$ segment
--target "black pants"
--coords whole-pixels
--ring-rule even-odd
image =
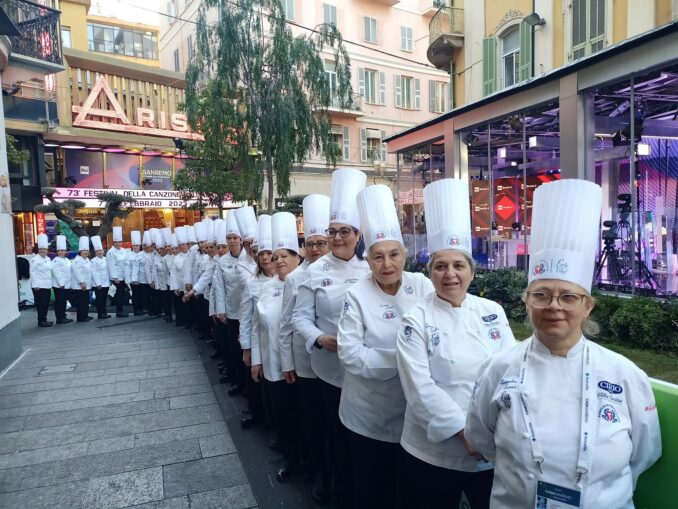
[[[211,324],[212,320],[209,315],[209,300],[201,295],[196,298],[196,308],[198,316],[198,326],[200,331],[205,338],[211,338]]]
[[[285,459],[292,462],[297,462],[299,458],[298,453],[299,449],[297,441],[297,416],[298,416],[296,388],[295,384],[289,384],[284,380],[268,383],[271,389],[272,414],[274,427],[277,433],[279,449]]]
[[[47,314],[50,300],[51,296],[51,288],[44,289],[44,288],[39,289],[33,288],[34,303],[37,311],[38,319],[38,323],[47,321]]]
[[[239,342],[239,321],[228,319],[225,325],[226,353],[226,361],[229,374],[234,384],[240,386],[246,386],[250,378],[250,368],[245,365],[242,359],[242,349]]]
[[[393,443],[376,440],[348,430],[348,439],[350,447],[351,461],[354,474],[354,500],[356,509],[369,509],[377,507],[402,508],[408,507],[403,502],[406,492],[407,476],[404,470],[404,451],[399,443]],[[448,505],[457,509],[458,505]]]
[[[161,315],[161,291],[156,288],[151,288],[149,284],[148,314],[150,315],[157,316]]]
[[[196,315],[196,304],[195,306],[196,301],[193,297],[184,303],[185,317],[185,325],[187,328],[195,326],[197,324]]]
[[[166,317],[170,320],[172,319],[172,300],[173,292],[167,289],[161,290],[161,294],[162,311]]]
[[[101,317],[107,315],[107,300],[109,289],[109,287],[102,287],[98,288],[95,288],[95,306],[97,311],[98,317]]]
[[[326,451],[329,445],[327,434],[327,427],[319,381],[315,378],[305,378],[297,376],[295,384],[297,396],[303,442],[301,446],[314,474],[326,474],[328,470]]]
[[[54,309],[56,320],[58,321],[66,319],[66,306],[70,291],[69,289],[53,287],[55,297],[54,302]]]
[[[132,297],[132,304],[134,313],[141,313],[143,309],[143,289],[141,284],[137,283],[136,284],[132,283],[130,287],[131,287]]]
[[[89,314],[89,294],[90,290],[74,289],[72,292],[72,301],[75,305],[77,309],[77,321],[82,322],[87,321]]]
[[[116,314],[120,314],[123,313],[123,306],[127,303],[125,296],[127,288],[126,284],[123,280],[119,280],[118,284],[114,282],[113,283],[116,288],[114,299],[115,304],[116,308]]]
[[[319,379],[323,402],[329,426],[330,436],[332,444],[331,450],[333,456],[331,464],[331,468],[334,478],[334,490],[337,502],[337,508],[342,509],[353,508],[353,475],[348,440],[348,430],[341,422],[338,415],[341,393],[341,389]]]
[[[174,291],[170,291],[171,297],[173,304],[175,316],[176,324],[178,326],[183,326],[185,323],[185,316],[184,305],[182,301],[183,296],[183,292],[179,292],[179,295],[176,295]]]
[[[458,507],[461,499],[462,490],[473,509],[489,509],[494,470],[489,470],[478,472],[466,472],[438,467],[425,462],[415,457],[403,450],[406,473],[409,479],[409,485],[412,489],[411,500],[419,507],[430,509]]]
[[[149,311],[150,307],[150,300],[151,294],[150,296],[151,290],[150,285],[146,283],[140,283],[139,285],[141,301],[141,307],[142,311]]]

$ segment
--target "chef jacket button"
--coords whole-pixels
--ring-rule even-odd
[[[530,434],[526,432],[522,434],[523,438],[528,439],[530,438]]]
[[[535,474],[529,473],[527,474],[527,478],[531,480],[534,479],[535,476],[533,475]]]
[[[530,397],[530,393],[528,392],[524,392],[522,393],[525,398],[529,398]]]

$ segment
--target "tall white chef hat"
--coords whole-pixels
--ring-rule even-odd
[[[332,189],[330,207],[330,223],[342,223],[350,225],[355,228],[360,229],[359,215],[357,210],[356,197],[358,193],[365,187],[367,178],[366,174],[361,171],[351,168],[342,168],[335,170],[332,174]]]
[[[242,239],[255,239],[258,226],[254,208],[250,206],[244,206],[246,207],[241,207],[235,210],[234,213],[238,228]]]
[[[215,243],[218,245],[227,245],[226,232],[226,222],[221,219],[215,219]]]
[[[431,255],[439,251],[449,249],[457,249],[472,256],[470,211],[468,183],[458,179],[445,178],[432,183],[424,188],[424,201],[426,225],[429,251]]]
[[[143,233],[143,237],[142,242],[144,246],[151,246],[153,243],[153,238],[152,234],[150,230],[145,230]]]
[[[92,245],[92,246],[95,251],[103,249],[101,237],[99,235],[95,235],[90,238]]]
[[[123,238],[123,234],[122,227],[120,226],[113,226],[112,231],[113,242],[122,242]]]
[[[257,231],[256,238],[258,242],[259,252],[264,251],[272,251],[272,243],[271,220],[271,216],[264,214],[260,214],[258,220],[258,226]]]
[[[215,231],[216,233],[215,225],[216,227],[214,220],[210,219],[208,219],[204,221],[204,222],[206,230],[206,236],[207,242],[212,243],[216,242],[215,241]]]
[[[207,240],[207,228],[205,223],[201,222],[197,222],[193,225],[194,229],[196,238],[198,242],[203,242]]]
[[[329,223],[330,198],[324,195],[316,194],[312,194],[305,197],[302,203],[304,224],[304,233],[305,239],[314,236],[326,236],[326,230],[328,229]]]
[[[164,247],[164,243],[162,235],[161,230],[155,228],[150,231],[152,236],[153,242],[156,246],[156,248],[160,248]]]
[[[236,235],[242,238],[241,233],[238,226],[235,214],[235,210],[231,209],[228,213],[226,221],[226,235]]]
[[[189,243],[197,243],[197,239],[195,231],[195,225],[191,225],[186,227],[187,239]]]
[[[183,226],[179,226],[181,227],[176,227],[174,233],[176,236],[177,242],[180,244],[185,244],[188,242],[187,235],[187,227]]]
[[[528,283],[541,279],[556,279],[572,282],[582,287],[585,291],[590,292],[595,264],[595,256],[598,246],[599,225],[602,205],[602,191],[600,186],[588,181],[573,179],[567,179],[542,185],[534,191]]]
[[[392,192],[387,186],[379,184],[366,187],[357,195],[357,203],[365,244],[367,249],[379,242],[388,241],[396,241],[404,245]]]
[[[56,249],[59,250],[67,250],[67,243],[66,236],[62,235],[57,235],[56,240]]]
[[[132,245],[140,245],[142,244],[141,239],[141,232],[139,231],[133,230],[135,231],[131,231],[131,241]]]
[[[79,245],[78,252],[86,250],[89,251],[89,237],[85,236],[81,236],[79,239]]]
[[[167,227],[160,229],[162,240],[164,245],[169,245],[171,241],[172,231],[171,233],[171,228]]]
[[[170,237],[169,245],[170,245],[175,248],[178,247],[178,242],[177,237],[175,233],[172,233]]]
[[[274,214],[271,219],[271,232],[273,249],[288,249],[298,253],[299,249],[296,221],[296,217],[291,212],[280,212]]]
[[[43,233],[40,233],[37,238],[38,248],[41,249],[48,249],[49,245],[49,241],[47,235]]]

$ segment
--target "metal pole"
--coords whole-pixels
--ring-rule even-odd
[[[631,202],[631,245],[630,249],[632,278],[631,279],[631,289],[632,295],[635,295],[636,281],[636,262],[635,258],[636,248],[636,230],[637,226],[636,215],[636,210],[637,190],[635,184],[635,157],[636,153],[635,130],[635,101],[634,78],[631,76],[630,83],[630,139],[629,170]]]
[[[491,123],[488,123],[487,131],[488,135],[487,144],[487,162],[489,181],[488,179],[489,190],[488,194],[490,207],[489,214],[490,223],[489,228],[490,233],[489,237],[488,252],[488,269],[494,269],[494,256],[492,232],[493,234],[494,204],[493,173],[492,170],[491,145]]]
[[[526,117],[524,111],[522,114],[522,127],[523,125],[522,136],[523,176],[523,207],[522,228],[524,232],[523,236],[524,240],[524,270],[526,274],[528,272],[527,255],[528,250],[527,241],[527,177],[526,173],[527,155]]]

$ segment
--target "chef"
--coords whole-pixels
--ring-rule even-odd
[[[661,454],[660,430],[654,396],[647,375],[630,361],[586,338],[587,320],[595,304],[590,294],[596,256],[602,199],[601,187],[591,182],[573,179],[544,184],[535,191],[527,291],[525,297],[527,311],[535,333],[516,348],[488,360],[481,370],[469,408],[464,435],[474,449],[496,464],[491,499],[491,506],[510,509],[544,507],[633,509],[633,490],[639,476],[657,461]]]
[[[129,251],[122,249],[123,234],[121,225],[112,227],[113,246],[106,254],[106,258],[108,266],[108,270],[111,280],[115,287],[115,295],[114,300],[116,308],[116,317],[121,318],[129,316],[128,313],[124,312],[125,298],[127,287],[125,280],[125,264]]]
[[[142,244],[142,249],[138,256],[139,269],[138,274],[142,298],[142,307],[144,311],[150,315],[152,311],[151,301],[150,303],[152,289],[150,285],[152,281],[152,277],[151,266],[152,268],[151,258],[153,250],[153,243],[152,232],[148,230],[143,231]]]
[[[184,265],[189,247],[187,236],[187,230],[185,226],[175,228],[175,234],[179,251],[174,257],[170,273],[169,283],[170,289],[173,293],[173,300],[176,318],[175,326],[178,327],[184,326],[186,322],[186,317],[185,306],[182,300],[184,291],[183,275]]]
[[[110,284],[110,279],[108,271],[107,262],[104,253],[101,237],[97,235],[90,238],[95,252],[95,256],[91,261],[92,283],[95,294],[95,308],[97,309],[98,319],[107,319],[111,317],[107,312],[107,301]]]
[[[52,262],[48,255],[48,248],[49,244],[47,235],[43,233],[38,235],[38,253],[31,258],[30,263],[30,282],[33,292],[35,306],[37,311],[39,327],[51,327],[54,323],[47,320],[47,314],[51,296],[52,284]]]
[[[467,407],[478,370],[483,361],[495,353],[511,348],[515,341],[503,309],[494,302],[468,294],[467,290],[474,276],[474,264],[472,256],[468,182],[455,179],[442,179],[424,187],[424,202],[430,259],[429,270],[435,292],[423,299],[404,316],[398,336],[397,349],[398,370],[407,402],[401,445],[405,451],[405,467],[414,499],[424,508],[459,507],[462,489],[473,509],[488,508],[492,477],[492,464],[471,455],[467,451],[473,452],[463,438]]]
[[[174,294],[172,288],[170,288],[170,281],[172,269],[174,262],[174,258],[179,251],[178,246],[178,242],[176,238],[176,234],[171,232],[171,228],[166,228],[162,230],[167,232],[165,235],[169,238],[166,250],[166,254],[163,258],[165,272],[167,280],[167,287],[165,301],[165,321],[169,323],[173,321]],[[176,310],[175,308],[174,315],[176,318]]]
[[[345,371],[339,413],[340,420],[348,430],[351,460],[354,471],[355,508],[396,507],[402,485],[397,470],[402,450],[399,444],[402,433],[406,402],[397,370],[396,359],[396,339],[403,315],[433,291],[433,285],[423,274],[404,272],[406,254],[392,192],[386,185],[372,185],[358,193],[357,202],[371,273],[363,277],[347,291],[337,336],[339,358]]]
[[[328,497],[328,478],[325,449],[326,435],[322,399],[318,380],[311,367],[311,356],[302,337],[294,332],[291,319],[296,302],[299,286],[306,276],[307,267],[329,252],[326,231],[329,225],[330,198],[323,195],[313,194],[305,197],[302,203],[303,212],[305,261],[285,279],[280,328],[280,351],[283,374],[287,382],[296,384],[297,400],[299,411],[299,425],[301,429],[308,461],[314,480],[311,494],[316,502],[323,503]]]
[[[196,306],[202,335],[200,339],[211,339],[212,333],[210,324],[209,311],[210,304],[209,299],[212,283],[217,262],[215,258],[217,253],[216,244],[216,223],[212,220],[208,218],[207,222],[203,222],[204,228],[204,241],[202,247],[203,254],[194,259],[200,263],[195,266],[193,272],[196,279],[191,290],[184,295],[183,300],[187,301],[192,298],[196,299]]]
[[[89,237],[82,235],[79,239],[78,254],[73,260],[71,264],[71,286],[73,298],[77,309],[77,322],[86,322],[92,320],[88,313],[89,311],[89,295],[92,285],[92,272],[91,263],[89,259]]]
[[[196,258],[201,257],[206,233],[204,223],[197,222],[189,227],[188,234],[189,243],[191,244],[184,265],[184,296],[191,291],[193,285],[197,280],[194,271],[196,267]],[[186,328],[194,328],[199,325],[198,316],[194,299],[184,302],[187,320]]]
[[[342,508],[353,506],[352,472],[348,452],[347,431],[339,419],[338,411],[344,374],[337,353],[337,329],[347,290],[370,270],[367,263],[356,250],[361,235],[356,200],[357,193],[365,187],[366,175],[357,169],[344,168],[333,171],[329,227],[326,232],[330,245],[330,252],[307,269],[308,276],[300,286],[292,318],[295,332],[303,338],[311,355],[311,365],[314,373],[318,376],[327,419],[329,424],[335,458],[331,461],[338,506]]]
[[[134,316],[139,316],[143,315],[143,289],[139,281],[140,277],[141,236],[140,231],[131,231],[130,235],[131,237],[132,248],[125,260],[125,282],[130,285],[132,296],[132,303]]]
[[[52,283],[54,294],[54,308],[57,325],[62,324],[70,323],[74,320],[66,317],[66,303],[70,296],[71,280],[71,261],[66,257],[67,251],[67,243],[65,235],[57,235],[56,242],[57,255],[52,261]]]
[[[153,236],[154,244],[156,248],[152,255],[153,292],[155,305],[155,313],[158,317],[162,316],[166,310],[165,301],[167,294],[167,276],[164,259],[166,252],[166,245],[165,240],[169,241],[167,234],[163,234],[163,229],[153,229]]]

